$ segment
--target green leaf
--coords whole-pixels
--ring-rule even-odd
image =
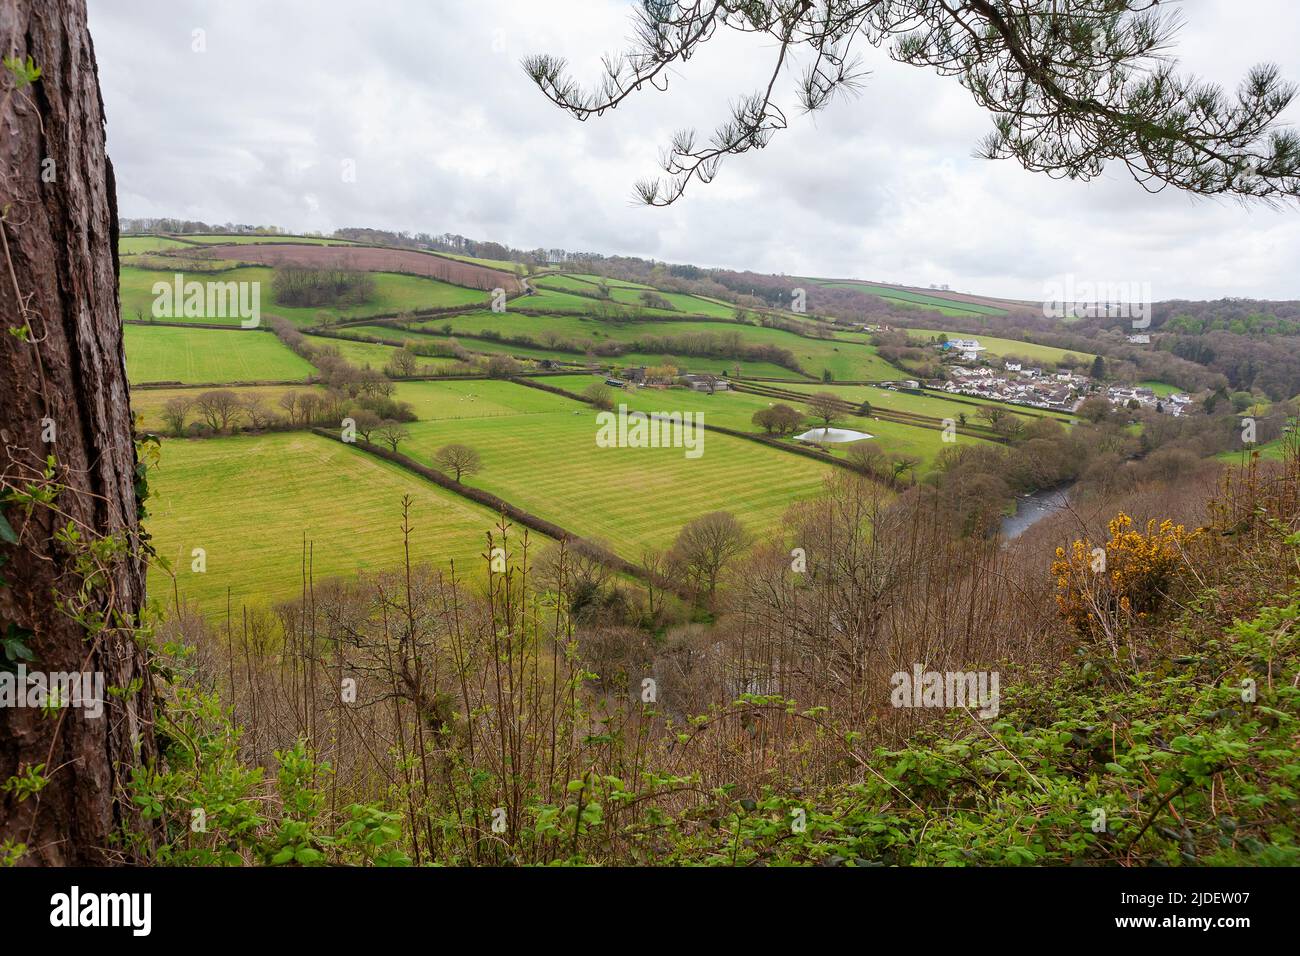
[[[18,540],[17,536],[7,519],[0,512],[0,539],[10,544],[17,544]]]

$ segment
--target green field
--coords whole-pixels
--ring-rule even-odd
[[[164,250],[180,248],[186,248],[189,244],[168,237],[144,235],[142,236],[121,236],[118,243],[119,253],[124,255],[153,252]]]
[[[149,518],[145,521],[159,555],[173,566],[182,598],[199,602],[205,615],[224,615],[228,587],[236,615],[242,603],[262,605],[294,597],[301,592],[303,536],[312,544],[312,563],[317,586],[328,577],[351,576],[359,569],[397,569],[402,563],[401,498],[413,496],[411,552],[415,561],[442,568],[453,558],[459,572],[476,573],[486,534],[497,518],[489,511],[386,462],[322,437],[300,432],[252,437],[163,441],[161,462],[150,474]],[[164,572],[154,569],[149,576],[150,595],[170,605],[173,584]],[[191,570],[193,548],[206,550],[207,571],[199,575]]]
[[[274,269],[256,266],[232,269],[220,272],[197,272],[186,277],[200,282],[260,282],[260,306],[263,316],[279,315],[299,325],[312,325],[334,320],[396,313],[432,308],[472,305],[487,302],[488,293],[452,285],[428,278],[394,273],[374,273],[375,293],[369,302],[360,305],[327,308],[282,306],[275,301],[273,286]],[[124,265],[120,271],[120,297],[124,319],[150,318],[155,298],[153,289],[156,282],[173,282],[173,273],[142,269]],[[165,321],[239,326],[239,316],[190,318],[177,315]]]
[[[717,301],[680,293],[658,292],[660,296],[670,302],[676,310],[684,314],[709,316],[721,318],[732,318],[736,312],[734,307]],[[548,275],[536,279],[533,284],[541,289],[592,294],[599,289],[597,277],[586,278],[568,275]],[[605,280],[613,302],[642,309],[641,294],[647,291],[655,291],[651,287],[609,280]]]
[[[591,284],[597,284],[602,282],[611,287],[633,288],[644,290],[655,288],[646,284],[632,281],[595,275],[570,272],[550,273],[548,277],[559,275]]]
[[[388,364],[397,347],[379,344],[347,340],[328,336],[307,336],[308,341],[314,346],[322,348],[336,348],[342,357],[352,364],[363,368],[368,366],[382,371]],[[431,358],[427,359],[421,358],[422,362],[434,363],[440,360]]]
[[[1034,362],[1057,363],[1068,353],[1090,361],[1096,357],[1093,353],[1069,350],[1010,339],[987,336],[978,332],[958,332],[907,327],[905,330],[913,336],[928,340],[946,334],[949,339],[958,338],[975,338],[986,350],[979,354],[986,358],[1000,358],[1004,356],[1014,356],[1024,358]]]
[[[525,264],[509,260],[482,258],[449,253],[434,250],[433,254],[442,257],[507,272],[516,275],[520,269],[526,269]]]
[[[260,331],[227,331],[211,329],[190,329],[178,327],[126,325],[123,329],[128,378],[131,383],[173,381],[189,384],[246,381],[281,381],[304,380],[316,371],[309,363],[288,349],[272,333]]]
[[[573,401],[541,390],[497,380],[467,380],[443,382],[401,382],[397,384],[395,396],[398,400],[410,403],[418,417],[424,421],[433,420],[532,415],[536,414],[572,412],[575,407]]]
[[[1144,381],[1138,383],[1138,387],[1148,388],[1159,397],[1166,397],[1173,394],[1177,394],[1183,391],[1177,387],[1163,382],[1155,381]]]
[[[191,388],[138,389],[131,391],[131,407],[136,419],[136,426],[139,430],[163,433],[165,423],[162,417],[162,409],[169,400],[176,397],[184,397],[192,400],[203,394],[204,390]],[[229,389],[242,398],[257,395],[266,409],[280,413],[278,401],[287,392],[321,391],[317,386],[242,386]],[[201,417],[196,409],[191,409],[188,420],[193,421]]]
[[[540,287],[536,292],[510,300],[508,308],[512,309],[544,312],[598,314],[603,310],[612,314],[626,314],[632,312],[643,314],[671,316],[681,314],[676,311],[644,307],[636,301],[638,293],[633,294],[631,302],[611,301]]]
[[[816,494],[829,468],[815,461],[714,432],[706,433],[701,457],[688,459],[683,448],[603,448],[596,445],[596,412],[590,406],[519,385],[476,381],[460,383],[408,383],[398,397],[417,404],[422,414],[438,416],[409,426],[413,438],[402,446],[403,452],[427,464],[440,446],[460,442],[474,447],[482,457],[484,470],[466,483],[491,491],[527,511],[557,523],[578,534],[608,540],[624,557],[635,558],[642,545],[664,546],[671,543],[683,525],[699,515],[722,508],[732,511],[755,533],[776,528],[784,511],[793,500]],[[468,394],[478,395],[475,403],[465,399]]]
[[[532,281],[533,285],[539,288],[593,294],[598,290],[598,283],[563,274],[548,274],[535,277]]]

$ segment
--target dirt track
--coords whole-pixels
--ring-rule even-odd
[[[185,249],[186,257],[194,255],[266,265],[290,264],[313,267],[395,272],[428,277],[466,287],[483,290],[502,288],[510,295],[521,290],[518,279],[508,273],[417,251],[363,247],[276,244],[222,244],[207,246],[201,250]]]

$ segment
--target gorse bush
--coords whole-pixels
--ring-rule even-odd
[[[1086,540],[1074,540],[1070,552],[1058,547],[1051,571],[1057,582],[1057,601],[1063,616],[1084,636],[1104,640],[1116,655],[1127,641],[1136,622],[1159,610],[1182,572],[1186,570],[1191,559],[1187,551],[1200,534],[1168,520],[1158,522],[1149,520],[1144,531],[1134,530],[1132,518],[1122,512],[1108,523],[1109,539],[1098,547]]]

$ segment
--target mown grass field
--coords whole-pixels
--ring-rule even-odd
[[[149,515],[145,523],[159,554],[173,567],[182,599],[196,601],[207,615],[224,615],[227,587],[237,616],[241,604],[268,605],[301,593],[303,537],[312,544],[312,565],[316,582],[365,570],[398,569],[402,564],[401,503],[403,495],[412,495],[412,560],[444,568],[454,558],[459,573],[477,574],[485,538],[497,518],[492,512],[383,461],[328,439],[303,432],[253,437],[164,441],[160,465],[150,473]],[[167,604],[172,602],[172,580],[156,568],[149,575],[149,594]],[[206,549],[207,573],[191,572],[192,549]]]
[[[493,380],[467,380],[443,382],[399,382],[394,396],[399,400],[410,403],[420,420],[462,419],[571,412],[575,410],[574,402],[561,396],[505,381]]]
[[[287,348],[270,332],[248,330],[230,331],[160,326],[125,325],[123,329],[128,378],[131,383],[175,381],[189,384],[246,381],[281,381],[304,380],[316,371],[312,365]]]
[[[1138,387],[1144,387],[1150,389],[1159,397],[1165,397],[1182,392],[1178,387],[1159,381],[1144,381],[1138,383]]]
[[[131,392],[131,408],[136,417],[137,429],[162,433],[165,426],[161,410],[169,400],[176,397],[183,397],[194,400],[205,392],[201,389],[136,389]],[[286,392],[324,391],[316,386],[241,386],[229,389],[242,398],[254,395],[259,396],[265,408],[282,414],[277,403]],[[192,421],[200,418],[199,410],[191,409],[187,420]]]
[[[596,411],[587,405],[504,382],[510,388],[537,392],[540,399],[495,394],[492,400],[533,407],[533,402],[549,400],[550,410],[479,417],[442,418],[410,424],[411,438],[401,449],[426,464],[444,444],[463,443],[474,447],[482,457],[483,470],[466,483],[491,491],[527,511],[553,521],[582,536],[605,539],[623,556],[634,560],[643,545],[663,547],[672,543],[683,525],[702,514],[721,509],[731,511],[756,533],[773,530],[791,501],[816,494],[829,467],[821,463],[711,431],[705,434],[702,457],[687,459],[683,448],[598,448]],[[461,404],[452,385],[483,385],[478,383],[426,383],[429,393],[446,392],[443,402]]]
[[[429,278],[393,273],[374,273],[375,292],[371,300],[363,304],[345,307],[293,307],[280,305],[275,299],[273,285],[274,270],[268,267],[244,267],[218,272],[196,272],[185,275],[182,262],[177,267],[187,280],[222,282],[259,282],[261,315],[279,315],[299,325],[314,325],[334,320],[413,311],[422,309],[474,305],[487,302],[488,293],[452,285]],[[124,319],[151,318],[155,297],[153,289],[157,282],[173,283],[174,273],[142,269],[124,265],[120,271],[120,299]],[[239,316],[194,318],[177,315],[165,321],[240,326]]]
[[[1010,339],[987,336],[977,332],[957,332],[907,327],[906,331],[913,336],[925,339],[936,338],[945,333],[949,339],[958,338],[974,338],[987,350],[980,353],[983,358],[1000,358],[1004,356],[1017,356],[1036,362],[1058,363],[1065,355],[1071,354],[1089,361],[1096,357],[1093,353],[1069,350]]]

